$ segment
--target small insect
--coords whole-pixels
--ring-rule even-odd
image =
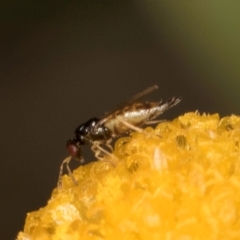
[[[58,185],[60,189],[62,186],[62,176],[64,163],[66,165],[68,172],[75,184],[77,184],[70,169],[69,164],[72,158],[76,159],[82,163],[84,162],[82,155],[81,146],[84,145],[92,144],[91,150],[92,149],[97,159],[101,159],[105,153],[109,154],[110,153],[100,146],[103,145],[107,147],[112,151],[112,147],[110,144],[112,139],[128,133],[144,125],[154,124],[159,122],[162,120],[154,120],[162,113],[180,102],[182,98],[176,98],[174,97],[166,101],[152,102],[137,102],[137,100],[157,89],[157,85],[148,88],[129,99],[126,104],[120,106],[117,110],[107,113],[102,118],[92,118],[87,121],[76,128],[75,133],[75,137],[67,141],[67,149],[70,155],[70,156],[63,160],[62,165],[61,163]]]

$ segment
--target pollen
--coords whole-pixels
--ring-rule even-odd
[[[113,154],[106,155],[103,160],[90,163],[75,170],[73,174],[79,185],[74,185],[71,178],[67,174],[63,176],[62,190],[54,189],[51,197],[46,206],[37,211],[28,214],[23,231],[18,234],[17,240],[74,240],[83,239],[100,240],[105,239],[126,240],[193,239],[214,239],[240,239],[240,117],[234,115],[220,119],[218,114],[211,115],[194,113],[187,113],[172,121],[161,122],[156,128],[147,127],[140,132],[132,132],[129,136],[118,139],[115,145]]]

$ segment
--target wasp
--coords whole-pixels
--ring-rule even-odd
[[[154,120],[160,115],[168,109],[174,106],[180,102],[181,98],[172,97],[166,101],[150,102],[137,102],[140,98],[150,93],[158,88],[158,86],[154,85],[137,94],[131,98],[124,104],[123,104],[114,111],[106,113],[100,118],[92,118],[77,127],[75,131],[75,137],[67,141],[67,149],[70,155],[70,156],[63,160],[60,169],[58,187],[61,188],[62,184],[62,176],[64,163],[66,165],[68,172],[75,184],[77,184],[70,169],[69,164],[72,158],[84,163],[81,148],[82,145],[92,145],[91,149],[94,151],[96,159],[101,159],[103,154],[108,154],[110,153],[99,145],[103,145],[107,147],[112,151],[111,141],[115,138],[126,134],[143,126],[160,122],[160,120]]]

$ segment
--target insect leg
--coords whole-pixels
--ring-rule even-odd
[[[116,157],[111,153],[106,150],[99,145],[102,144],[106,144],[106,141],[95,141],[91,144],[93,144],[91,148],[94,153],[95,153],[95,157],[99,160],[102,160],[103,158],[104,157],[99,155],[104,153],[112,158],[116,160]],[[106,160],[109,161],[112,165],[114,168],[116,165],[116,163],[115,162],[111,160]],[[109,142],[112,140],[109,140],[107,141],[110,146],[111,146]]]
[[[100,160],[104,157],[100,155],[103,153],[102,152],[99,148],[100,146],[99,145],[100,143],[95,141],[95,142],[92,143],[91,149],[94,153],[96,158],[99,160]]]
[[[70,155],[69,157],[65,158],[62,163],[60,167],[59,177],[58,184],[58,189],[61,189],[62,187],[62,183],[63,167],[65,163],[68,171],[69,176],[71,177],[73,182],[77,185],[77,181],[75,179],[69,166],[69,164],[72,158]]]
[[[144,123],[146,125],[151,125],[163,122],[167,121],[162,119],[160,120],[151,120],[153,121],[150,120]]]
[[[111,151],[112,152],[113,152],[113,148],[111,144],[112,140],[112,138],[110,138],[104,143]]]
[[[132,130],[137,132],[141,132],[144,130],[140,128],[131,124],[124,120],[119,118],[119,121],[127,127]]]
[[[111,156],[112,154],[100,146],[100,144],[106,144],[106,141],[95,141],[92,143],[92,147],[91,148],[94,153],[95,153],[95,157],[100,160],[104,157],[103,156],[99,156],[103,153],[105,153],[107,155]],[[109,144],[109,142],[108,144],[107,146],[110,147],[108,146]],[[111,148],[111,145],[110,146]]]

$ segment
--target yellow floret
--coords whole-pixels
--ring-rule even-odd
[[[19,233],[18,240],[77,240],[83,239],[100,240],[104,239],[111,240],[158,240],[162,239],[171,240],[179,239],[184,240],[194,239],[199,240],[240,239],[240,117],[232,116],[220,119],[218,114],[210,115],[200,115],[196,113],[188,113],[170,122],[162,122],[154,129],[149,127],[140,132],[134,132],[128,137],[120,138],[116,143],[113,155],[106,156],[104,160],[91,163],[85,166],[81,166],[73,172],[79,186],[74,185],[70,177],[66,175],[63,178],[63,187],[60,191],[55,189],[47,206],[37,211],[28,214],[24,231]]]

